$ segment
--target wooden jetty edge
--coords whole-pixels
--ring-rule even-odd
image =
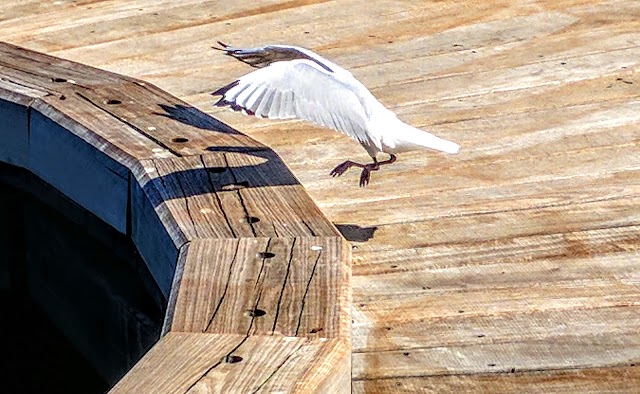
[[[119,231],[131,237],[169,303],[161,340],[112,388],[111,393],[179,393],[201,390],[216,392],[351,392],[351,247],[316,206],[278,156],[268,148],[148,83],[0,42],[0,161],[28,169]]]

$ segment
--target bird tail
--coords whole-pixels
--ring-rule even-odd
[[[416,147],[427,148],[451,154],[459,153],[460,147],[457,143],[436,136],[423,130],[418,129],[406,124],[402,123],[402,127],[398,131],[398,136],[404,145],[405,144]]]

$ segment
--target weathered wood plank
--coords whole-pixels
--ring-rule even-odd
[[[70,132],[124,165],[129,169],[134,166],[137,160],[143,158],[159,158],[175,156],[173,152],[149,139],[143,134],[115,118],[107,112],[103,111],[74,92],[67,92],[62,101],[59,96],[51,95],[34,102],[32,106],[34,110],[52,120]]]
[[[544,369],[589,368],[601,366],[614,366],[640,362],[640,346],[635,333],[616,336],[587,335],[579,337],[569,335],[556,337],[552,340],[532,341],[513,341],[505,343],[495,343],[472,346],[439,346],[428,348],[369,353],[354,353],[353,358],[354,365],[353,380],[419,376],[436,376],[446,374],[475,374],[516,371],[534,371]]]
[[[352,233],[363,235],[355,250],[354,289],[356,298],[355,325],[356,344],[360,349],[410,351],[412,347],[461,346],[473,343],[476,324],[487,337],[475,339],[499,345],[517,341],[519,335],[541,341],[562,333],[593,338],[602,326],[602,335],[610,339],[619,330],[635,328],[637,242],[633,238],[637,226],[638,88],[639,3],[622,0],[541,0],[534,3],[495,1],[475,3],[459,0],[426,3],[345,1],[324,3],[272,1],[266,7],[222,2],[191,1],[178,5],[144,0],[139,11],[125,2],[114,1],[86,4],[32,5],[40,14],[5,6],[15,17],[0,26],[3,35],[26,45],[149,80],[275,149],[333,222],[352,225]],[[246,46],[275,42],[297,44],[312,48],[349,69],[405,120],[462,143],[463,152],[452,157],[415,153],[403,155],[397,163],[375,174],[373,183],[364,191],[354,187],[358,174],[332,180],[326,174],[343,159],[368,160],[358,144],[341,135],[298,122],[270,122],[212,109],[210,91],[251,69],[208,51],[215,38]],[[357,381],[357,392],[427,391],[496,392],[635,391],[636,370],[614,367],[600,369],[464,375]],[[356,359],[363,367],[384,369],[382,357]],[[573,348],[567,345],[559,356],[572,361]],[[349,25],[334,16],[351,14]]]
[[[165,223],[177,246],[187,241],[199,238],[274,236],[336,236],[337,232],[308,197],[304,190],[275,153],[267,151],[249,153],[209,153],[204,155],[172,159],[141,161],[134,174],[147,196],[162,217],[173,218]]]
[[[353,393],[430,393],[434,394],[448,392],[465,393],[469,394],[478,393],[490,393],[503,394],[520,392],[546,394],[562,394],[572,392],[576,392],[592,394],[611,393],[636,393],[640,376],[640,368],[633,362],[627,366],[616,366],[597,368],[572,368],[561,370],[527,371],[523,372],[516,370],[512,373],[496,373],[469,375],[452,375],[364,380],[354,381]]]
[[[205,114],[198,109],[176,98],[147,82],[137,81],[123,81],[119,84],[105,85],[77,93],[83,98],[112,116],[178,156],[197,155],[210,151],[248,151],[258,149],[267,149],[264,145]]]
[[[340,339],[317,339],[270,336],[256,336],[180,333],[172,333],[166,335],[110,392],[117,393],[143,392],[148,393],[166,393],[205,392],[221,393],[238,392],[347,393],[349,385],[342,384],[350,378],[350,348]]]
[[[207,240],[191,242],[181,256],[183,270],[177,279],[172,297],[176,297],[170,330],[177,331],[263,335],[303,336],[333,338],[349,338],[351,334],[350,313],[350,268],[346,263],[349,259],[350,247],[340,238],[243,238],[235,240]]]
[[[53,107],[82,124],[100,137],[108,137],[117,148],[126,151],[134,151],[138,159],[154,158],[167,152],[176,156],[199,154],[211,150],[226,150],[237,151],[265,148],[262,144],[210,117],[193,107],[148,83],[62,59],[53,57],[4,43],[0,43],[0,73],[4,81],[3,90],[46,92],[43,112]],[[94,128],[96,120],[112,127]],[[125,133],[115,131],[124,129],[129,132]]]

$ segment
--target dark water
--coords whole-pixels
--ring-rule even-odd
[[[0,367],[0,379],[3,393],[104,393],[158,340],[166,302],[131,241],[128,237],[116,231],[45,183],[26,171],[0,163],[0,348],[4,367]]]

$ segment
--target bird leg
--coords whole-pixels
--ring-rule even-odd
[[[362,187],[367,185],[370,180],[371,171],[378,171],[381,165],[391,164],[396,161],[396,156],[390,153],[390,158],[384,161],[378,162],[374,156],[373,163],[364,164],[353,162],[348,160],[342,163],[333,169],[330,174],[333,178],[334,177],[343,175],[346,171],[352,167],[357,167],[362,168],[359,185]]]

